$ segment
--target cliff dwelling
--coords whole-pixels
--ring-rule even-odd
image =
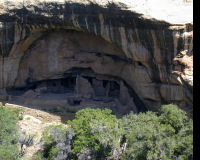
[[[128,73],[124,68],[126,66],[143,65],[141,64],[135,64],[126,60],[122,51],[114,45],[107,42],[101,38],[84,33],[71,30],[63,30],[59,31],[44,32],[42,36],[26,51],[20,61],[18,72],[13,86],[6,89],[7,93],[10,97],[10,102],[46,109],[55,109],[65,111],[76,111],[79,109],[86,107],[97,107],[110,108],[117,114],[123,115],[132,111],[137,112],[146,110],[145,106],[133,89],[127,83],[123,76],[123,75]]]
[[[41,3],[31,6],[24,4],[25,7],[14,10],[10,7],[8,16],[7,10],[3,10],[0,19],[0,100],[2,101],[47,109],[52,109],[64,111],[75,111],[87,107],[93,107],[108,108],[112,109],[115,114],[122,115],[134,111],[135,113],[148,110],[157,111],[162,104],[167,104],[171,103],[176,104],[181,108],[192,114],[193,110],[193,72],[192,68],[193,48],[193,25],[189,24],[177,25],[153,19],[147,19],[139,14],[113,4],[109,4],[105,8],[94,3],[85,4],[64,2],[59,4],[53,3]]]
[[[17,160],[21,159],[46,160],[114,160],[149,159],[193,159],[193,52],[193,0],[57,0],[0,0],[0,160]]]

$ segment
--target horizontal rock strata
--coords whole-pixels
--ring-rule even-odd
[[[63,78],[72,68],[89,68],[96,74],[106,76],[115,77],[122,80],[130,86],[134,93],[143,104],[149,109],[156,110],[164,103],[173,103],[177,104],[183,109],[192,115],[193,107],[192,93],[193,87],[193,64],[193,24],[178,25],[152,19],[146,19],[140,14],[127,10],[126,6],[121,4],[110,3],[105,7],[95,3],[63,2],[45,1],[27,1],[25,0],[23,4],[21,1],[4,1],[0,2],[0,90],[8,89],[23,88],[30,84],[45,80]],[[87,92],[92,94],[92,89],[86,81],[79,79],[90,88]],[[86,92],[82,86],[82,92]]]

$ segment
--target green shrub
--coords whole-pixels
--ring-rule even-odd
[[[174,139],[176,144],[174,148],[174,156],[177,157],[182,160],[183,159],[184,160],[193,159],[193,121],[187,117],[186,112],[183,111],[176,106],[174,105],[163,105],[161,108],[160,122],[165,125],[169,125],[173,127],[175,131],[175,133],[173,136]]]
[[[53,131],[55,130],[55,131],[59,133],[59,135],[61,135],[60,139],[61,138],[65,138],[64,137],[66,133],[66,128],[65,126],[61,124],[62,125],[55,125],[55,126],[53,125],[49,126],[46,128],[45,129],[42,135],[42,141],[45,143],[44,148],[44,157],[50,160],[52,160],[54,156],[55,158],[57,154],[59,150],[59,149],[56,145],[56,141],[55,136]]]
[[[160,115],[160,122],[163,124],[172,126],[175,130],[175,131],[177,134],[180,130],[181,129],[186,125],[189,120],[186,114],[186,112],[184,112],[184,111],[180,109],[175,105],[169,104],[171,105],[165,105],[161,106]]]
[[[34,155],[33,159],[37,160],[45,160],[62,159],[71,160],[71,140],[74,135],[70,128],[67,128],[65,125],[62,124],[58,125],[53,125],[46,127],[42,135],[42,139],[41,139],[44,144],[43,147],[43,151],[40,151]]]
[[[133,114],[132,112],[121,119],[117,119],[115,115],[113,115],[111,110],[105,108],[104,110],[87,108],[77,112],[74,120],[67,122],[71,126],[67,129],[61,125],[62,126],[51,126],[45,129],[42,139],[45,143],[43,152],[37,152],[37,160],[49,160],[64,159],[68,160],[85,159],[89,156],[93,159],[134,160],[155,160],[159,159],[166,160],[193,160],[193,121],[186,116],[186,113],[174,105],[163,105],[158,113],[149,111],[145,113]],[[61,159],[60,156],[64,156]]]
[[[185,112],[179,109],[174,105],[163,105],[161,109],[160,115],[156,115],[156,114],[152,112],[142,113],[136,115],[132,113],[122,118],[124,132],[128,145],[123,157],[124,160],[130,159],[141,160],[139,159],[155,160],[153,159],[171,160],[182,159],[187,160],[192,159],[193,155],[192,150],[193,152],[193,137],[192,120],[188,119]]]
[[[110,156],[112,155],[112,153],[115,149],[120,147],[120,143],[119,140],[122,136],[121,123],[121,121],[117,119],[115,115],[111,114],[112,112],[111,110],[107,109],[103,110],[99,109],[95,109],[87,108],[77,112],[74,120],[68,122],[73,130],[75,134],[75,136],[72,143],[72,151],[74,154],[83,153],[84,149],[88,149],[96,154],[101,157]]]
[[[18,129],[17,127],[17,123],[20,118],[19,116],[20,110],[16,109],[12,109],[0,106],[0,159],[3,160],[14,160],[18,158],[19,157],[19,153],[17,145],[19,137]]]
[[[47,160],[47,158],[44,158],[43,152],[42,151],[38,151],[38,152],[34,154],[31,160]]]

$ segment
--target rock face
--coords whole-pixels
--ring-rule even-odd
[[[7,90],[8,94],[10,90],[15,90],[29,88],[42,81],[57,80],[71,76],[71,84],[75,83],[72,78],[77,74],[77,69],[83,69],[78,73],[88,77],[88,82],[84,79],[79,79],[81,92],[87,94],[93,90],[106,96],[112,90],[112,94],[116,94],[115,87],[120,86],[120,80],[127,84],[131,89],[131,93],[127,99],[133,99],[132,104],[140,111],[140,107],[145,106],[146,109],[157,110],[161,104],[168,103],[173,103],[177,104],[183,109],[192,115],[193,109],[193,93],[193,26],[191,23],[178,25],[156,20],[152,18],[146,19],[139,14],[127,9],[125,5],[117,3],[109,3],[105,5],[87,1],[81,2],[55,1],[51,0],[45,1],[26,0],[8,1],[4,0],[0,2],[0,90]],[[106,80],[118,82],[118,85],[106,85]],[[127,89],[122,87],[121,92],[127,94]],[[89,86],[89,81],[92,81],[93,85]],[[124,102],[126,97],[121,96]],[[88,87],[89,91],[83,91]],[[89,70],[92,72],[85,72]]]

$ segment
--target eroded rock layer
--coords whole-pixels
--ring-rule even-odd
[[[0,20],[1,24],[0,29],[0,98],[5,99],[6,92],[9,95],[20,88],[25,91],[24,97],[32,95],[39,101],[37,97],[41,95],[40,90],[53,92],[50,81],[56,84],[56,88],[59,92],[68,93],[81,95],[85,99],[91,99],[96,100],[103,96],[103,102],[107,98],[111,97],[118,100],[122,104],[128,106],[132,106],[132,110],[139,111],[145,108],[152,110],[157,110],[161,104],[170,103],[174,103],[191,114],[193,110],[192,100],[193,80],[193,29],[192,24],[180,25],[175,25],[153,19],[147,19],[141,18],[139,14],[135,13],[115,4],[110,4],[104,7],[94,3],[90,3],[86,4],[65,2],[66,3],[46,2],[18,3],[10,2],[6,4],[5,1],[0,4]],[[78,103],[84,99],[68,102],[70,103]],[[37,84],[32,92],[30,87],[36,84]],[[71,88],[74,92],[66,92]],[[38,85],[44,85],[42,89]]]

